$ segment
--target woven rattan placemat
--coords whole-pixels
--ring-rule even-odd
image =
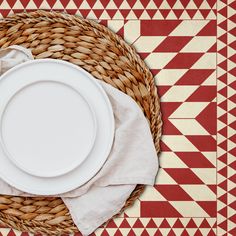
[[[162,126],[159,100],[153,76],[145,64],[132,47],[125,43],[123,39],[107,28],[95,22],[66,14],[42,11],[17,14],[0,21],[0,48],[4,48],[10,45],[21,45],[32,50],[32,52],[35,58],[51,58],[60,59],[71,62],[82,67],[89,72],[95,77],[108,83],[132,97],[142,109],[149,122],[155,146],[158,153],[160,150],[159,142],[161,134],[161,126]],[[63,233],[71,233],[79,231],[74,224],[66,207],[60,198],[49,198],[39,197],[35,198],[15,197],[2,195],[0,198],[0,221],[8,227],[12,227],[22,231],[29,231],[35,233],[41,233],[51,235],[59,235]],[[144,190],[144,186],[138,185],[127,201],[121,212],[134,203],[134,202]]]

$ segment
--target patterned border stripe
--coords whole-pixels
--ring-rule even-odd
[[[216,19],[216,0],[196,0],[192,1],[180,0],[175,1],[169,0],[131,0],[127,1],[121,0],[99,0],[95,1],[87,0],[63,0],[57,1],[53,0],[1,0],[0,3],[1,15],[4,17],[11,13],[21,11],[24,9],[29,10],[44,9],[51,10],[66,11],[71,14],[75,14],[92,19],[125,19],[129,20],[146,19],[197,19],[199,20],[204,19]]]
[[[236,121],[236,78],[235,61],[236,37],[236,2],[231,0],[225,1],[218,1],[218,13],[217,17],[218,29],[218,46],[217,44],[218,56],[217,58],[218,66],[217,72],[218,76],[218,166],[218,212],[217,221],[218,225],[217,229],[218,235],[236,235],[236,216],[235,212],[236,208],[236,176],[235,172],[236,168],[236,163],[235,159],[236,153],[236,141],[235,137]]]

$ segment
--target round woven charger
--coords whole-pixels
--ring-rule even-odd
[[[37,12],[15,14],[0,21],[0,48],[4,48],[12,45],[21,45],[32,50],[32,52],[35,58],[52,58],[65,60],[80,66],[89,72],[95,77],[108,83],[132,97],[142,109],[150,125],[150,127],[157,152],[160,152],[159,142],[161,134],[161,126],[162,126],[159,100],[153,76],[148,68],[140,58],[132,47],[125,43],[123,39],[105,27],[93,21],[70,15],[56,12],[36,11]],[[72,220],[68,210],[60,198],[39,197],[35,198],[17,197],[2,195],[0,198],[0,220],[5,226],[14,228],[22,231],[26,231],[51,235],[56,235],[72,233],[78,231]],[[121,212],[132,204],[140,195],[144,189],[144,185],[138,185],[127,201]]]

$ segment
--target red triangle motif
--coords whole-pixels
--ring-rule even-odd
[[[144,228],[144,226],[140,220],[138,219],[137,219],[133,226],[133,228]]]
[[[218,39],[219,40],[225,44],[227,44],[227,40],[228,36],[226,32],[225,34],[221,35]],[[226,53],[223,54],[221,53],[223,55],[226,57],[227,57],[227,52],[226,48],[227,47],[222,48],[224,49],[224,53],[225,51]],[[223,50],[221,49],[219,52],[220,52]]]
[[[227,71],[227,60],[224,61],[217,65],[220,67],[224,70]]]
[[[108,4],[110,1],[108,0],[100,0],[100,1],[104,8],[106,8]]]
[[[112,219],[107,223],[106,228],[118,228],[118,227],[115,223],[113,219]]]
[[[224,83],[227,84],[227,74],[226,73],[224,74],[217,79]]]
[[[233,68],[233,69],[229,71],[229,73],[235,76],[236,76],[236,68]]]
[[[93,11],[97,18],[99,19],[102,14],[105,10],[103,9],[93,9]]]
[[[218,27],[222,28],[223,30],[227,31],[227,20],[224,21],[219,24],[218,23]]]
[[[222,208],[222,209],[218,211],[218,213],[227,218],[227,207],[226,207]]]
[[[117,11],[116,9],[106,9],[107,12],[111,19],[112,19]]]
[[[159,10],[162,15],[165,20],[166,18],[170,12],[172,10],[166,9],[159,9]]]
[[[55,4],[56,2],[56,0],[49,0],[51,1],[47,0],[48,5],[52,8]]]
[[[148,232],[147,233],[146,229],[144,229],[141,235],[144,236],[150,236]]]
[[[177,219],[173,226],[173,228],[184,228],[184,227],[180,220],[178,219]]]
[[[4,18],[8,16],[11,10],[12,9],[1,9],[0,12],[1,14]]]
[[[85,19],[87,17],[90,11],[90,9],[81,9],[79,10],[81,14]]]
[[[234,116],[236,116],[236,108],[233,109],[228,112]]]
[[[155,236],[163,236],[160,230],[158,229],[155,234]]]
[[[236,40],[234,41],[230,44],[228,45],[235,50],[236,48]]]
[[[126,18],[127,17],[131,10],[132,9],[121,9],[119,10],[124,18]]]
[[[171,228],[171,227],[166,219],[164,219],[160,225],[160,228]]]
[[[226,191],[227,191],[227,180],[225,180],[217,185],[219,186],[219,187]],[[224,176],[224,175],[223,174],[223,176]]]
[[[176,235],[172,229],[171,229],[168,234],[167,236],[176,236]]]
[[[171,0],[167,0],[168,3],[171,8],[173,8],[173,7],[175,3],[175,1]]]
[[[232,22],[236,22],[236,14],[235,14],[230,17],[229,18]]]
[[[147,12],[151,19],[152,19],[157,11],[156,9],[148,9]]]
[[[234,209],[236,209],[236,201],[232,202],[229,206]]]
[[[236,121],[235,121],[230,124],[229,125],[230,127],[236,130]]]
[[[206,219],[205,218],[199,227],[200,228],[211,228],[211,227]]]
[[[236,135],[234,135],[229,138],[232,142],[236,143]]]
[[[228,108],[227,104],[227,100],[224,101],[219,104],[218,105],[218,106],[226,111],[227,111],[227,106]]]
[[[197,226],[193,220],[194,219],[190,219],[190,220],[187,225],[186,228],[197,228]]]
[[[137,18],[139,19],[142,14],[144,11],[144,9],[133,9],[133,11]]]
[[[218,132],[218,133],[227,138],[227,132],[228,134],[227,129],[227,127],[224,128],[219,131]]]
[[[220,173],[221,175],[226,177],[228,172],[227,170],[227,166],[218,171],[219,175]],[[218,185],[221,186],[222,182],[221,184]],[[226,189],[225,188],[225,190],[226,190]]]
[[[218,225],[218,226],[226,231],[227,231],[227,221],[226,220],[224,221]]]
[[[73,2],[75,3],[75,4],[79,10],[81,9],[79,9],[83,1],[84,0],[77,0]]]
[[[220,51],[217,52],[220,53],[222,56],[227,57],[228,52],[227,51],[227,47],[222,48]]]
[[[136,0],[129,0],[128,3],[130,6],[132,8],[136,2]]]
[[[189,235],[186,229],[185,228],[181,235],[182,236],[189,236]]]
[[[204,0],[194,0],[194,2],[198,9],[200,7],[203,1]]]
[[[236,170],[236,161],[232,162],[229,166],[235,170]],[[235,134],[234,136],[236,136]]]
[[[236,235],[236,227],[233,228],[233,229],[228,232],[232,235]]]
[[[218,118],[218,120],[219,120],[225,124],[227,124],[227,116],[228,116],[226,112],[225,114]]]
[[[24,8],[26,8],[26,7],[28,4],[30,0],[22,0],[20,1]]]
[[[15,4],[17,0],[8,0],[7,2],[9,5],[11,9]]]
[[[219,10],[218,9],[218,13],[224,16],[227,16],[227,6],[225,6],[225,7]]]
[[[199,229],[195,232],[194,236],[203,236],[200,230]]]
[[[160,7],[163,1],[164,0],[154,0],[154,2],[158,9]]]
[[[12,229],[11,229],[7,235],[8,236],[16,236],[16,235]]]
[[[114,235],[115,236],[123,236],[123,235],[118,228]]]
[[[235,81],[230,84],[228,85],[235,90],[236,90],[236,81]]]
[[[223,96],[227,98],[228,93],[227,92],[227,87],[225,87],[219,91],[217,92],[219,93]]]
[[[227,154],[226,153],[224,154],[217,159],[219,160],[227,165]]]
[[[188,9],[186,10],[188,14],[190,17],[191,18],[193,18],[197,11],[198,10],[193,9],[189,10],[191,9]]]
[[[234,196],[236,196],[236,188],[233,189],[229,191],[231,195],[232,194]]]
[[[184,9],[173,9],[173,11],[175,14],[177,18],[178,20],[184,11]]]
[[[119,228],[131,228],[131,227],[126,219],[124,219],[120,225]]]
[[[236,1],[234,1],[228,5],[230,6],[230,7],[234,9],[236,9]]]
[[[127,236],[136,236],[135,232],[131,229],[128,234]]]
[[[88,3],[91,8],[92,9],[96,1],[92,0],[86,0],[87,4]]]
[[[148,4],[150,1],[151,0],[142,0],[139,2],[141,2],[144,8],[146,8]]]
[[[229,152],[232,156],[236,156],[236,148],[234,148],[229,151]]]
[[[236,54],[235,54],[229,58],[229,60],[235,63],[236,63]]]
[[[236,183],[236,174],[232,176],[228,179],[231,181],[235,183]],[[235,209],[236,209],[236,208],[235,207]]]
[[[236,34],[236,28],[235,27],[229,31],[229,33],[235,36]],[[234,41],[234,42],[229,45],[232,45],[231,44],[235,45],[236,41]],[[230,46],[230,47],[235,48],[236,48],[235,46]]]
[[[148,223],[146,227],[147,228],[157,228],[157,226],[153,219],[151,219]]]
[[[213,8],[213,7],[216,3],[216,1],[214,0],[207,0],[207,1],[211,8]]]
[[[189,3],[189,0],[180,0],[180,1],[184,7],[185,9]]]
[[[75,15],[77,11],[76,9],[66,9],[66,11],[68,14]]]

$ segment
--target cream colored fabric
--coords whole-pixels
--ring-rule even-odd
[[[153,185],[158,169],[158,160],[148,123],[141,110],[134,101],[130,97],[109,85],[100,81],[109,98],[113,108],[115,120],[115,136],[113,146],[107,160],[102,168],[90,181],[74,190],[60,195],[67,206],[75,223],[81,231],[83,235],[87,235],[91,233],[98,227],[105,222],[115,214],[120,211],[126,200],[134,189],[137,184]],[[30,51],[18,46],[14,46],[0,51],[0,74],[16,65],[25,61],[33,59]],[[4,194],[28,196],[33,196],[12,187],[0,179],[0,194]]]

